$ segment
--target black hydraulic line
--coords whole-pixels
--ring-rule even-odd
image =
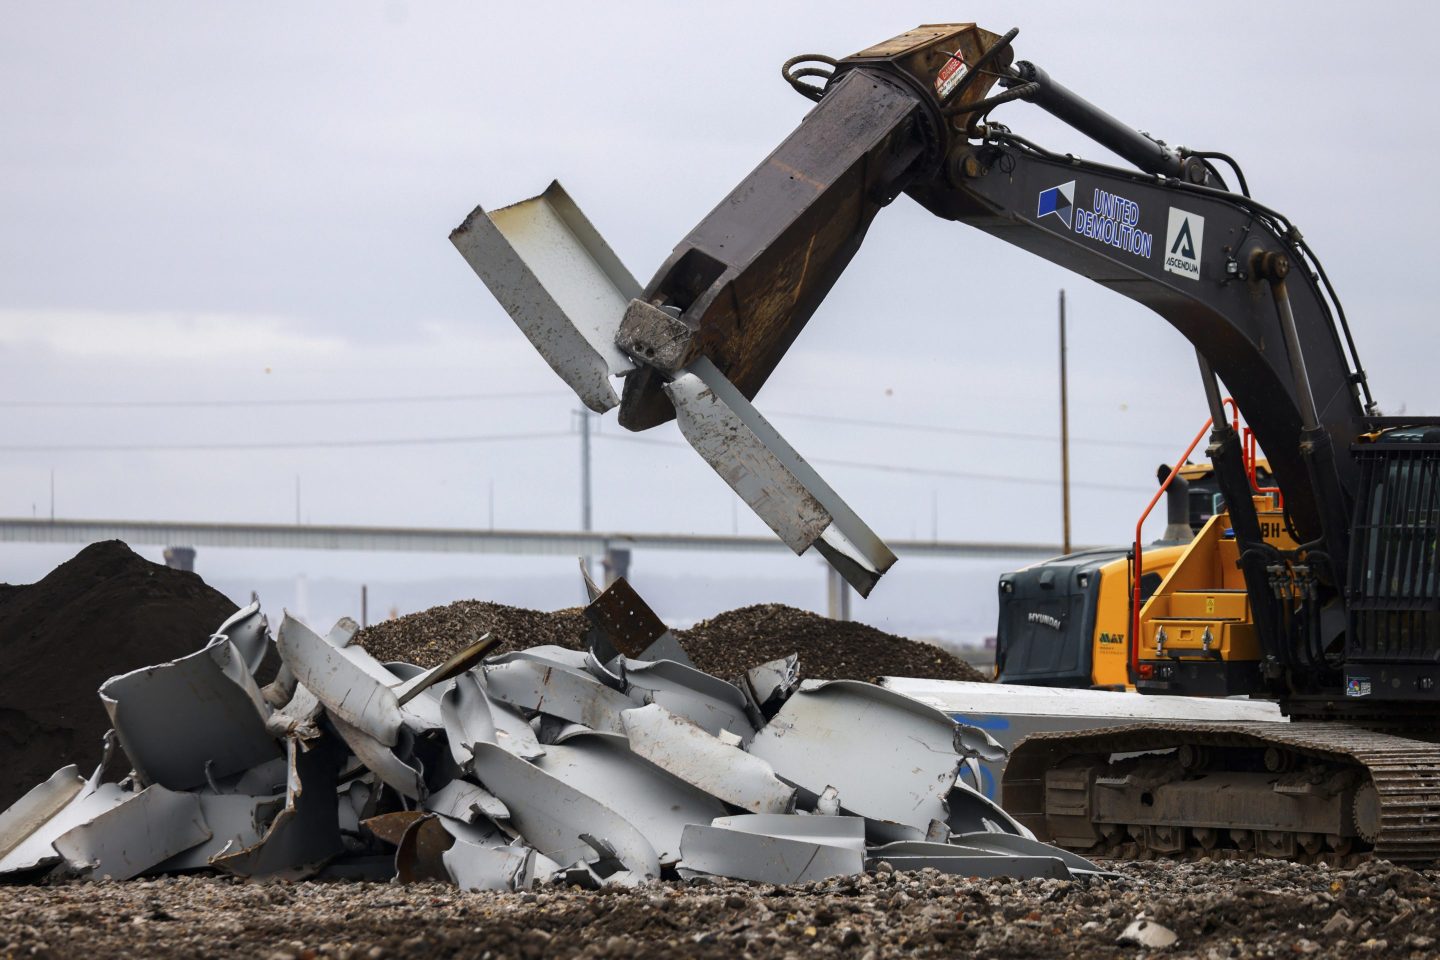
[[[1246,198],[1251,197],[1247,182],[1242,170],[1237,162],[1227,154],[1217,151],[1199,151],[1191,150],[1186,151],[1186,155],[1208,160],[1212,159],[1221,161],[1227,164],[1235,173],[1240,191]]]
[[[1117,119],[1054,80],[1041,68],[1027,61],[1015,63],[1014,76],[1005,82],[1012,87],[1022,83],[1039,83],[1040,90],[1025,98],[1060,119],[1148,173],[1179,177],[1184,171],[1184,162],[1174,151]]]
[[[790,58],[783,63],[781,70],[782,76],[791,87],[808,99],[818,102],[824,94],[838,61],[834,58],[821,54],[802,54]],[[827,70],[820,67],[805,67],[795,69],[800,63],[819,63],[828,65],[831,69]],[[803,82],[804,77],[823,78],[826,82],[820,85]]]

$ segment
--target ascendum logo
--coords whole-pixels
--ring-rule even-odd
[[[1205,217],[1172,207],[1169,210],[1164,270],[1199,281]]]
[[[1037,220],[1049,215],[1053,215],[1060,219],[1069,229],[1072,225],[1075,185],[1073,181],[1041,191],[1038,197]]]

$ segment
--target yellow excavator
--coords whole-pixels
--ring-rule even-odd
[[[1253,625],[1243,585],[1233,564],[1234,535],[1212,464],[1184,462],[1177,468],[1162,464],[1156,473],[1167,508],[1167,526],[1159,539],[1147,545],[1133,544],[1094,548],[1052,558],[1000,575],[995,680],[1004,683],[1054,687],[1133,690],[1127,645],[1138,601],[1140,635],[1152,636],[1163,629],[1161,647],[1168,641],[1186,647],[1193,633],[1201,647],[1239,654],[1254,647]],[[1267,460],[1255,456],[1253,437],[1246,431],[1247,468],[1255,491],[1253,499],[1267,543],[1292,550]],[[1197,623],[1193,614],[1209,618]]]

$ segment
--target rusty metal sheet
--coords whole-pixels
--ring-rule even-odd
[[[677,422],[685,439],[795,554],[802,554],[813,545],[862,597],[867,595],[896,558],[883,542],[707,358],[701,357],[663,388],[676,410]]]
[[[786,813],[793,811],[796,791],[776,778],[772,769],[765,761],[719,739],[694,723],[667,710],[658,703],[625,711],[622,717],[631,750],[672,775],[727,803],[753,813]]]
[[[211,839],[212,833],[203,818],[199,796],[193,793],[173,791],[154,783],[85,823],[73,827],[53,840],[55,849],[65,860],[68,868],[81,876],[122,880],[138,876],[173,856]]]
[[[235,644],[221,637],[197,652],[163,664],[146,667],[108,679],[100,688],[100,698],[117,733],[121,745],[143,783],[157,783],[177,791],[206,785],[209,779],[238,773],[279,755],[279,747],[265,726],[270,710]]]
[[[417,821],[426,815],[422,810],[403,810],[382,814],[363,820],[362,825],[383,842],[398,847],[406,831]]]
[[[971,733],[941,711],[873,684],[847,681],[805,681],[747,747],[749,752],[769,762],[779,777],[817,796],[828,786],[836,787],[843,810],[871,819],[907,825],[924,837],[932,820],[948,821],[946,798],[954,786],[963,754],[962,731],[967,742]]]
[[[561,865],[587,859],[591,848],[581,835],[591,835],[608,841],[629,870],[646,877],[659,876],[659,859],[653,846],[640,830],[617,812],[552,775],[493,744],[477,743],[473,767],[478,780],[511,809],[511,822],[530,845]]]
[[[602,683],[590,674],[534,660],[517,659],[509,662],[489,664],[484,667],[486,687],[491,698],[525,710],[541,712],[595,729],[623,734],[624,730],[620,717],[620,712],[636,705],[634,700]]]
[[[629,658],[640,660],[672,660],[689,666],[693,664],[681,645],[665,624],[624,578],[620,577],[591,601],[584,611],[586,618],[608,638],[617,652]]]
[[[411,823],[403,833],[395,854],[396,879],[402,883],[450,880],[449,875],[442,860],[442,855],[454,843],[454,839],[444,828],[435,815],[423,815]]]
[[[600,414],[620,403],[609,377],[627,374],[635,365],[613,342],[630,299],[640,296],[642,288],[556,180],[540,195],[491,212],[478,207],[449,236],[454,245],[554,371],[566,382],[589,408]]]
[[[678,861],[681,831],[689,823],[708,823],[727,812],[722,802],[629,750],[623,738],[591,733],[568,737],[564,742],[548,746],[546,755],[535,762],[541,770],[610,809],[638,828],[653,848],[662,867]]]

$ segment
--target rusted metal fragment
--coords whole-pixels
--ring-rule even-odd
[[[623,577],[619,577],[601,593],[593,597],[584,611],[586,617],[609,641],[617,653],[636,660],[671,660],[691,667],[693,663],[671,631]]]
[[[676,409],[677,422],[687,441],[796,555],[814,546],[861,596],[867,596],[884,572],[895,562],[895,555],[709,360],[702,356],[663,389]]]
[[[514,891],[528,889],[533,881],[536,862],[536,850],[524,845],[500,845],[473,843],[458,838],[440,857],[447,875],[461,890],[473,892],[487,890]]]
[[[475,746],[474,771],[480,782],[506,804],[512,815],[511,822],[524,838],[541,853],[560,864],[569,864],[585,858],[590,848],[580,835],[594,835],[607,841],[630,870],[647,877],[659,876],[659,862],[655,849],[637,827],[611,808],[498,746],[482,743]]]
[[[402,883],[449,880],[449,875],[442,860],[442,855],[454,843],[454,839],[444,828],[435,815],[423,815],[412,822],[403,833],[395,854],[396,878]]]
[[[492,212],[478,207],[450,235],[451,241],[551,367],[591,409],[600,414],[620,403],[608,379],[629,372],[635,364],[613,343],[629,301],[641,295],[641,287],[556,180],[541,195]]]
[[[622,739],[594,733],[574,736],[549,747],[545,756],[535,761],[538,768],[613,811],[638,828],[654,850],[662,867],[679,860],[680,834],[687,823],[707,823],[727,813],[723,803],[631,751]]]
[[[210,779],[238,773],[279,755],[279,747],[265,726],[270,710],[239,651],[231,641],[220,637],[194,653],[167,663],[146,667],[108,679],[100,688],[100,697],[125,752],[143,783],[157,783],[175,791],[205,786]]]
[[[389,686],[394,677],[383,666],[356,647],[337,648],[286,612],[280,628],[277,644],[281,658],[291,669],[299,682],[313,692],[332,714],[387,746],[395,746],[403,722],[396,696]]]
[[[923,841],[900,841],[871,848],[866,859],[866,868],[872,868],[884,860],[897,870],[918,870],[931,868],[950,875],[985,878],[1000,877],[1019,879],[1073,879],[1071,872],[1063,860],[1056,856],[988,850],[949,843],[935,843]]]
[[[72,828],[54,839],[54,848],[65,860],[68,868],[81,876],[122,880],[138,876],[177,854],[210,839],[212,834],[203,817],[199,796],[192,793],[172,791],[158,784],[153,784],[88,821]]]
[[[673,714],[658,703],[625,711],[622,716],[631,750],[672,775],[725,802],[753,813],[786,813],[793,811],[796,789],[780,782],[765,761],[719,739],[687,719]]]
[[[294,739],[287,741],[288,774],[285,806],[274,818],[260,841],[248,847],[234,845],[211,859],[213,866],[242,877],[288,879],[302,879],[315,873],[344,849],[339,830],[337,795],[338,772],[345,752],[334,738],[322,737],[303,749]]]
[[[441,682],[466,671],[476,664],[491,650],[500,643],[500,639],[487,632],[476,641],[428,671],[423,671],[412,679],[408,679],[395,689],[399,705],[403,706],[421,693]]]
[[[185,850],[156,865],[153,872],[163,873],[209,868],[211,858],[225,851],[251,846],[259,841],[274,818],[285,805],[285,796],[256,797],[233,794],[196,794],[199,800],[201,816],[211,835],[209,839]]]
[[[362,825],[378,838],[384,842],[398,847],[405,833],[413,824],[426,815],[422,810],[402,810],[379,815],[363,820]]]
[[[750,718],[743,693],[735,686],[692,667],[670,661],[629,661],[625,663],[625,675],[632,698],[647,703],[657,703],[671,712],[687,719],[713,735],[728,731],[747,743],[755,734],[756,729]]]
[[[945,799],[955,785],[957,772],[963,758],[959,725],[949,715],[904,696],[868,683],[843,680],[823,682],[805,681],[747,747],[750,753],[769,762],[779,777],[818,797],[828,785],[836,787],[843,810],[863,817],[905,825],[925,835],[932,820],[949,821]]]
[[[632,699],[602,683],[590,674],[534,660],[518,659],[505,663],[489,664],[484,669],[486,688],[491,698],[525,710],[545,713],[599,730],[624,734],[620,713],[637,704]]]
[[[472,825],[481,817],[493,820],[508,820],[511,813],[503,802],[482,787],[464,780],[456,779],[429,795],[422,804],[423,809]]]
[[[863,820],[853,817],[782,815],[744,815],[718,818],[711,825],[691,824],[683,831],[681,874],[700,873],[778,884],[804,883],[863,871],[865,854]]]

